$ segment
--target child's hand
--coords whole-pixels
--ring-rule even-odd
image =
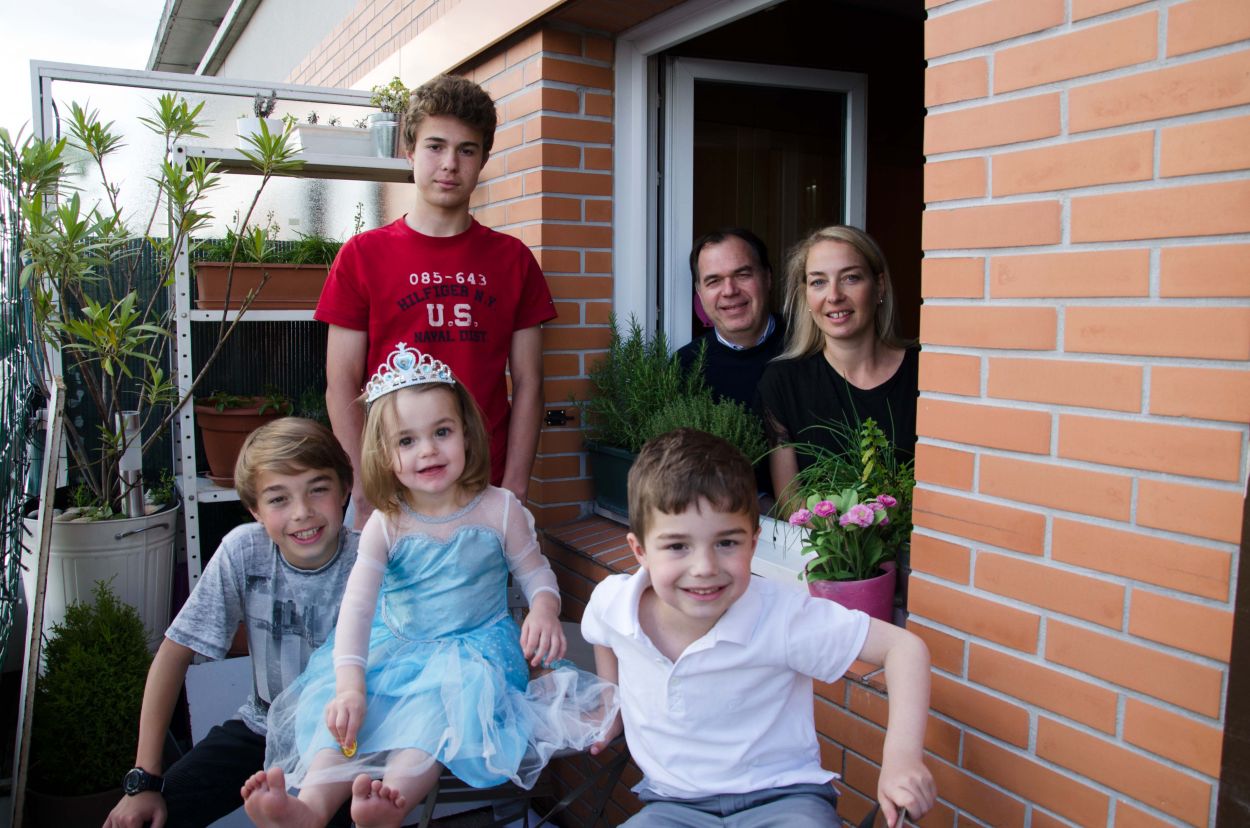
[[[619,711],[605,734],[603,739],[592,744],[589,749],[589,753],[593,756],[600,753],[613,741],[620,735],[623,730],[623,722]]]
[[[936,795],[935,784],[929,771],[922,761],[892,761],[887,757],[883,762],[878,784],[877,797],[887,824],[893,828],[899,820],[900,810],[905,808],[909,819],[918,820],[932,808]]]
[[[520,643],[524,654],[530,665],[536,667],[549,664],[563,657],[566,651],[567,643],[555,609],[549,605],[556,602],[541,600],[550,597],[549,593],[541,593],[535,597],[534,605],[522,625]]]
[[[326,707],[325,718],[326,725],[341,747],[354,750],[357,736],[366,712],[366,704],[364,694],[358,690],[347,690],[339,693]]]

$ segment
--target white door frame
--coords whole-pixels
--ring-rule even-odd
[[[697,80],[723,81],[737,84],[795,88],[835,92],[847,95],[846,128],[843,163],[845,171],[842,197],[846,222],[862,228],[865,214],[866,113],[866,74],[716,60],[675,58],[666,73],[665,116],[665,157],[661,196],[664,207],[662,278],[661,285],[665,332],[671,343],[681,344],[691,340],[692,282],[687,276],[690,245],[693,239],[694,87]]]
[[[783,0],[690,0],[619,35],[616,42],[614,136],[613,308],[622,327],[632,314],[649,329],[655,328],[657,301],[656,257],[657,243],[652,220],[658,205],[656,172],[650,162],[654,157],[656,96],[649,86],[648,57],[734,21],[779,4]],[[857,94],[851,89],[846,164],[848,186],[857,180],[858,196],[848,199],[848,220],[862,224],[865,142],[864,93],[861,85]],[[684,317],[688,326],[690,296],[686,291],[686,314],[667,312],[666,334],[674,337],[673,321]],[[683,273],[686,265],[676,272],[666,263],[669,273]],[[682,281],[671,277],[670,284]]]

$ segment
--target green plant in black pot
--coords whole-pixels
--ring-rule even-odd
[[[648,439],[680,427],[690,427],[718,436],[735,446],[754,464],[767,453],[767,445],[760,420],[737,401],[727,399],[715,400],[710,393],[701,393],[693,396],[676,398],[654,413],[647,421],[645,431],[650,435]]]
[[[41,792],[56,792],[70,796],[119,789],[122,778],[133,763],[137,744],[139,716],[147,673],[151,660],[143,624],[135,608],[121,601],[106,582],[96,583],[93,603],[76,603],[69,606],[63,623],[54,625],[43,649],[46,671],[37,684],[31,743],[30,787]]]
[[[627,333],[622,336],[612,315],[610,322],[612,333],[608,351],[590,370],[589,378],[595,389],[591,399],[578,405],[585,414],[589,428],[588,439],[592,442],[637,453],[645,442],[654,435],[647,426],[654,414],[674,400],[710,393],[704,384],[702,365],[697,363],[689,373],[684,373],[676,356],[669,351],[667,339],[662,330],[648,338],[635,318],[631,318]]]

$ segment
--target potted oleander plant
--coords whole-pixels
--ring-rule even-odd
[[[409,104],[410,91],[398,76],[394,76],[389,83],[372,86],[370,103],[381,111],[368,115],[368,129],[374,140],[374,150],[377,157],[390,158],[400,155],[402,148],[399,140],[401,119]]]
[[[100,581],[91,589],[92,601],[74,602],[67,608],[64,620],[53,625],[43,648],[45,670],[37,680],[31,736],[31,759],[27,781],[27,825],[43,828],[101,825],[122,795],[120,782],[135,759],[144,686],[152,657],[148,650],[144,625],[136,610],[117,596],[108,583]]]
[[[269,390],[263,395],[239,395],[221,391],[197,399],[194,409],[209,468],[208,478],[221,487],[234,487],[234,471],[237,458],[248,435],[257,428],[275,419],[292,414],[293,404],[289,397],[275,390]]]
[[[914,479],[913,461],[899,461],[888,439],[875,421],[868,417],[853,429],[840,425],[824,426],[839,433],[842,452],[810,444],[794,444],[795,450],[813,455],[813,462],[799,472],[791,486],[792,497],[781,507],[790,525],[801,529],[800,545],[805,555],[811,555],[803,572],[811,594],[834,600],[887,622],[893,619],[896,593],[905,606],[906,588],[898,589],[899,563],[906,564],[911,528],[911,508]]]
[[[608,350],[588,373],[594,390],[590,399],[578,404],[588,428],[586,442],[597,506],[622,516],[628,511],[626,477],[638,452],[649,439],[681,426],[697,428],[727,439],[755,463],[765,452],[766,446],[759,418],[734,401],[716,400],[704,380],[702,354],[685,373],[662,331],[648,337],[634,317],[623,334],[614,315],[609,322],[612,332]]]
[[[34,538],[44,515],[51,515],[51,556],[44,616],[48,626],[64,617],[66,605],[85,598],[93,583],[115,577],[123,600],[139,608],[154,644],[168,624],[178,502],[168,485],[169,502],[157,505],[144,496],[144,469],[150,483],[169,474],[173,458],[156,448],[179,410],[192,397],[239,321],[223,324],[218,344],[182,392],[170,367],[176,323],[166,289],[173,284],[178,251],[213,221],[202,203],[220,181],[215,164],[199,158],[175,164],[174,144],[202,135],[201,104],[192,105],[175,94],[160,95],[142,125],[156,134],[165,152],[144,177],[136,173],[123,182],[112,178],[113,156],[125,141],[119,129],[96,112],[71,102],[63,124],[64,138],[38,139],[0,131],[0,192],[15,209],[4,240],[21,252],[21,274],[5,273],[7,295],[22,298],[28,308],[20,338],[29,345],[30,364],[24,367],[37,396],[48,402],[62,374],[71,385],[73,407],[62,425],[68,484],[56,503],[32,502],[27,514],[28,534]],[[271,177],[298,167],[282,134],[253,136],[244,152],[259,173],[259,182],[245,222]],[[94,205],[83,198],[82,176],[97,178],[102,198]],[[65,514],[70,490],[77,491],[77,510]],[[141,187],[154,187],[155,192],[135,193]],[[138,214],[133,204],[151,205]]]

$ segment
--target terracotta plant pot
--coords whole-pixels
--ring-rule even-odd
[[[871,617],[888,623],[892,623],[896,573],[895,563],[889,562],[882,565],[882,573],[874,578],[855,581],[808,581],[809,592],[812,596],[832,600],[849,609],[861,610]]]
[[[267,263],[236,263],[230,291],[228,310],[237,310],[251,290],[260,289],[250,308],[258,310],[296,309],[315,309],[330,269],[324,265],[271,264]],[[198,308],[204,310],[220,310],[226,307],[226,287],[229,265],[224,262],[196,262],[195,269]],[[261,281],[267,271],[269,280],[260,288]]]
[[[260,412],[261,398],[254,398],[254,405],[243,408],[229,408],[219,411],[212,405],[196,405],[194,409],[197,424],[200,430],[210,470],[209,479],[220,486],[233,487],[234,468],[240,451],[248,435],[257,428],[284,415],[275,411]]]

